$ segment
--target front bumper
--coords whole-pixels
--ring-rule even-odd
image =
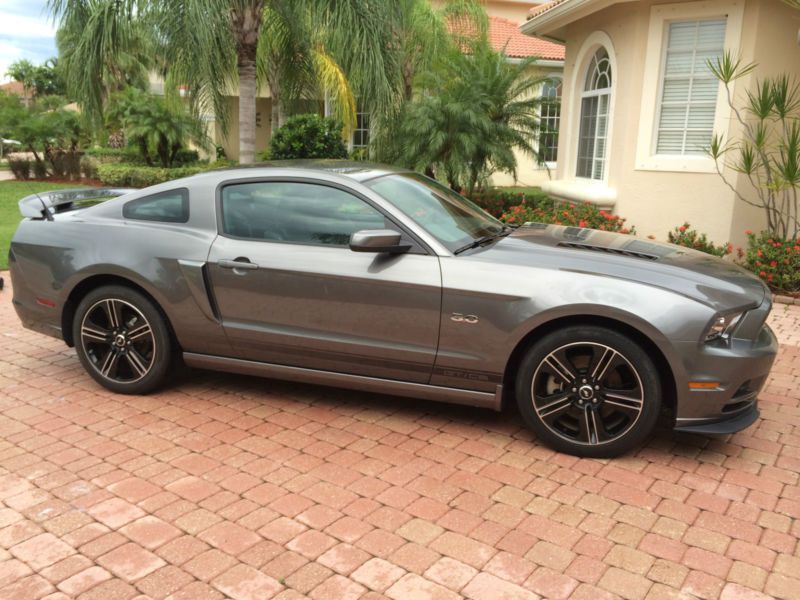
[[[696,344],[683,349],[684,363],[688,371],[683,394],[678,394],[675,424],[675,430],[705,434],[727,434],[739,431],[751,425],[758,417],[757,398],[766,381],[778,351],[778,341],[769,327],[764,324],[755,340],[734,339],[728,344],[706,344],[698,349]],[[720,383],[716,388],[709,390],[689,390],[688,381],[714,381]]]

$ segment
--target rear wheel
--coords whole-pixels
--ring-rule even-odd
[[[524,420],[544,442],[559,451],[585,457],[609,457],[621,454],[640,444],[652,430],[658,417],[662,396],[658,371],[647,353],[631,339],[610,329],[593,326],[572,326],[545,336],[530,349],[519,369],[516,385],[517,402]]]
[[[105,286],[89,292],[79,304],[73,324],[73,337],[79,359],[88,373],[103,386],[115,392],[130,394],[142,394],[150,392],[163,384],[170,369],[173,355],[173,344],[164,318],[154,304],[141,293],[123,286]]]

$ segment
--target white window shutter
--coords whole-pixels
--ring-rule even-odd
[[[724,46],[726,18],[708,20],[669,23],[664,59],[658,114],[658,127],[655,152],[661,155],[703,155],[711,140],[715,117],[715,110],[720,84],[710,71],[707,62],[721,56]]]

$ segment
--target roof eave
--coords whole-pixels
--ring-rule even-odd
[[[520,30],[523,34],[542,38],[564,44],[564,30],[565,26],[581,18],[620,2],[630,2],[636,0],[564,0],[564,1],[541,13],[535,15],[521,25]]]
[[[532,65],[534,67],[563,68],[564,64],[564,59],[536,58]],[[507,62],[511,64],[519,64],[531,57],[508,57]]]

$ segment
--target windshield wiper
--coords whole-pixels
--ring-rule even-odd
[[[489,243],[499,238],[510,234],[513,228],[507,225],[503,225],[502,229],[499,232],[481,237],[455,250],[453,254],[457,255],[463,252]]]

